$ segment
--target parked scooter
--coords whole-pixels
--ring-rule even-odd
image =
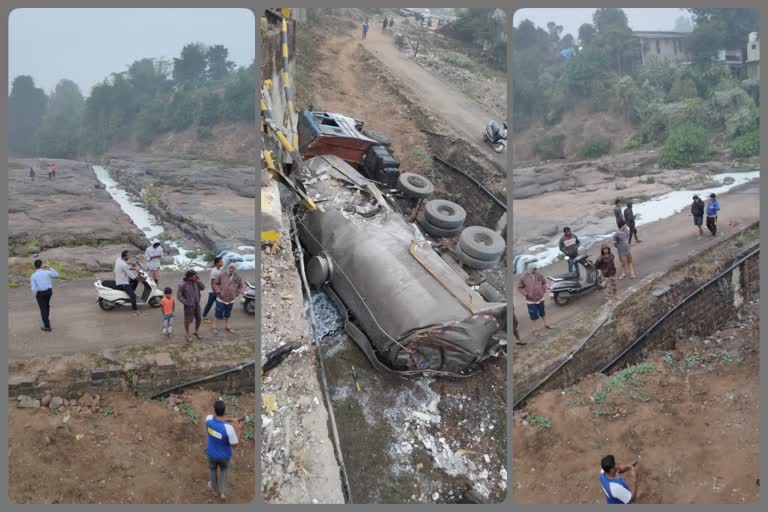
[[[492,120],[486,125],[485,139],[493,148],[495,152],[500,153],[506,149],[507,143],[507,123],[500,124],[494,120]]]
[[[248,314],[255,314],[256,306],[255,298],[256,294],[256,286],[245,280],[246,289],[243,293],[242,302],[244,311]]]
[[[100,308],[105,311],[109,311],[118,306],[131,306],[130,297],[125,291],[118,289],[114,280],[96,280],[95,285],[96,291]],[[163,295],[163,291],[159,289],[154,281],[143,269],[138,269],[138,276],[145,286],[141,295],[137,294],[137,305],[149,305],[155,308],[160,307]]]
[[[563,306],[568,303],[571,298],[580,296],[597,288],[604,288],[607,284],[601,273],[596,269],[592,260],[585,254],[572,259],[574,264],[582,266],[586,272],[583,280],[579,280],[579,275],[576,271],[564,273],[547,277],[552,283],[550,287],[550,294],[553,298],[556,304]]]

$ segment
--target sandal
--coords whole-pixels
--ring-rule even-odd
[[[238,332],[233,329],[229,328],[225,328],[226,331],[232,334],[238,334],[236,333]]]
[[[215,335],[218,335],[219,331],[220,330],[216,329],[217,328],[211,330],[211,333]]]
[[[186,342],[191,343],[192,341],[191,337],[190,336],[186,336],[185,339]]]
[[[193,336],[196,338],[201,341],[205,339],[198,334],[200,333],[193,333]]]

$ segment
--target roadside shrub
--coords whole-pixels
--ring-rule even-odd
[[[706,132],[702,127],[692,124],[682,124],[671,130],[669,135],[661,152],[659,163],[661,167],[673,169],[683,168],[704,159],[707,153],[708,138]]]
[[[746,158],[759,155],[760,151],[760,134],[758,128],[755,128],[750,131],[736,138],[731,145],[731,151],[732,155],[738,158]]]
[[[543,160],[561,159],[565,159],[564,149],[565,135],[559,134],[553,135],[545,135],[537,140],[534,144],[533,150],[536,155]]]
[[[197,138],[200,140],[208,140],[212,138],[213,134],[211,128],[207,126],[198,126],[197,129]]]
[[[601,138],[584,144],[578,151],[578,157],[588,159],[598,158],[607,154],[610,150],[610,140]]]

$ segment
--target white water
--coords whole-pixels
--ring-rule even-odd
[[[672,216],[689,207],[693,195],[698,194],[704,201],[710,193],[722,194],[738,186],[759,178],[760,171],[752,171],[748,172],[737,172],[716,174],[711,177],[715,180],[722,182],[725,178],[730,177],[734,179],[733,183],[710,189],[702,190],[686,190],[674,191],[651,199],[642,203],[634,204],[633,208],[638,226],[662,220]],[[529,253],[515,256],[513,260],[514,273],[523,273],[529,265],[534,262],[540,267],[550,265],[562,257],[558,246],[560,235],[551,240],[551,246],[537,245],[528,248]],[[610,232],[605,233],[585,234],[576,233],[580,240],[581,251],[587,250],[596,243],[610,236]],[[736,208],[737,204],[730,207]]]
[[[92,166],[98,180],[106,186],[106,190],[139,229],[144,232],[148,240],[156,237],[163,233],[164,229],[159,220],[146,209],[141,202],[134,199],[112,179],[107,170],[100,166]],[[172,241],[167,244],[178,250],[178,254],[173,256],[174,264],[163,268],[174,270],[203,270],[211,266],[208,262],[200,258],[192,258],[188,256],[189,251],[180,246],[178,242]]]

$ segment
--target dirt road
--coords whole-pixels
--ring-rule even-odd
[[[732,191],[719,197],[723,213],[719,220],[718,239],[705,238],[699,241],[688,210],[658,222],[638,227],[638,235],[642,243],[632,246],[632,253],[638,278],[666,270],[674,264],[687,258],[698,251],[702,251],[715,243],[759,220],[760,206],[759,181]],[[605,302],[604,294],[599,291],[580,298],[573,299],[566,305],[561,307],[554,304],[550,297],[546,297],[547,318],[554,328],[550,334],[556,335],[589,313],[594,311]],[[531,344],[524,347],[515,346],[515,350],[534,350],[537,344],[546,343],[544,336],[539,339],[532,337],[524,299],[515,289],[513,296],[513,305],[520,324],[520,335]],[[560,261],[540,270],[546,276],[568,271],[566,261]],[[627,278],[618,282],[618,292],[639,282]],[[593,257],[598,253],[599,244],[590,249],[589,254]],[[519,281],[520,276],[516,276],[515,287]]]
[[[365,41],[360,40],[357,30],[350,34],[331,37],[324,41],[319,51],[321,61],[315,68],[324,86],[315,90],[316,107],[328,110],[334,109],[364,120],[371,126],[385,131],[393,140],[393,148],[407,154],[410,145],[424,140],[424,136],[412,122],[410,126],[402,126],[402,118],[409,118],[400,105],[392,103],[392,98],[379,89],[381,85],[361,74],[359,49],[362,45],[371,52],[382,65],[381,71],[392,73],[408,88],[408,93],[429,112],[439,118],[453,131],[453,135],[470,142],[486,155],[504,168],[508,165],[506,153],[497,154],[482,140],[486,123],[495,116],[483,105],[463,94],[416,63],[405,58],[394,45],[391,36],[375,30],[370,31]]]
[[[9,290],[9,359],[18,359],[47,354],[67,354],[82,351],[95,351],[132,345],[142,345],[153,342],[166,343],[161,337],[161,310],[140,305],[141,317],[132,317],[129,307],[116,309],[108,312],[102,311],[97,304],[94,286],[95,279],[54,280],[53,298],[51,304],[51,320],[53,332],[41,332],[39,309],[27,285]],[[243,311],[242,305],[237,302],[232,313],[232,327],[239,332],[233,335],[223,331],[223,324],[219,326],[220,332],[217,337],[212,335],[209,324],[204,324],[201,328],[202,335],[210,341],[255,339],[255,318]],[[184,343],[182,306],[177,303],[173,343]],[[181,273],[163,272],[161,276],[161,286],[170,285],[174,290],[181,281]],[[241,272],[242,278],[255,283],[255,272]],[[105,278],[111,278],[108,274],[99,276]],[[213,309],[208,316],[213,319]],[[204,301],[208,292],[203,291]]]

